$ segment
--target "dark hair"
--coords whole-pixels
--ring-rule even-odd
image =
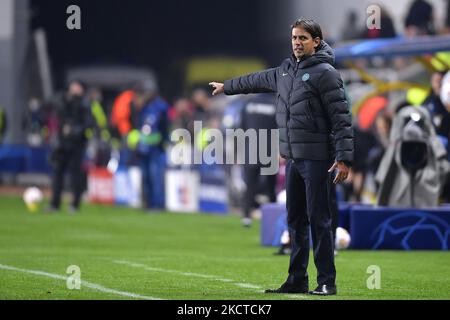
[[[445,69],[447,70],[437,71],[433,72],[436,73],[437,73],[441,75],[442,77],[446,75],[446,73],[450,71],[450,69]]]
[[[318,37],[322,40],[323,40],[322,31],[320,25],[312,19],[307,19],[301,18],[297,20],[291,25],[291,29],[297,28],[298,27],[302,28],[309,33],[310,33],[313,39],[317,37]]]
[[[152,79],[144,79],[135,83],[134,88],[133,86],[133,91],[138,94],[152,93],[156,93],[158,89],[157,86],[156,82]]]
[[[79,79],[70,79],[70,80],[66,82],[66,84],[64,88],[65,91],[68,91],[72,83],[73,84],[79,84],[82,88],[85,93],[87,89],[87,86],[85,82]]]

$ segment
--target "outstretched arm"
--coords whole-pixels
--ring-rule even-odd
[[[277,68],[270,69],[227,80],[223,83],[215,82],[211,82],[210,85],[214,88],[213,95],[224,93],[228,95],[254,93],[275,92],[277,88],[277,71],[276,73]]]

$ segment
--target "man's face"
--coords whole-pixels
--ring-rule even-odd
[[[311,34],[306,31],[300,27],[296,27],[292,29],[292,47],[294,55],[298,59],[305,55],[311,55],[315,53],[315,47],[320,44],[320,37],[312,38]]]
[[[135,93],[134,97],[133,98],[133,102],[135,107],[139,110],[145,105],[145,98],[143,94],[141,93]]]
[[[77,82],[71,82],[68,89],[68,95],[71,96],[79,97],[83,96],[84,92],[84,90],[81,84]]]
[[[440,93],[442,81],[443,75],[437,72],[436,72],[432,74],[431,81],[431,85],[433,90],[436,95],[439,95]]]
[[[209,98],[207,92],[201,89],[196,89],[192,94],[192,100],[194,104],[199,105],[205,108],[207,108],[209,103]]]

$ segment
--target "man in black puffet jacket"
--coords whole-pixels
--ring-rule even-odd
[[[353,158],[353,133],[351,116],[341,77],[334,67],[334,54],[332,49],[323,39],[320,26],[313,20],[299,19],[292,26],[292,40],[293,55],[287,59],[278,67],[228,80],[223,83],[213,82],[209,84],[214,88],[213,95],[224,93],[228,95],[267,92],[274,92],[277,96],[276,119],[279,130],[280,155],[287,159],[286,178],[288,225],[292,246],[287,280],[277,289],[266,290],[267,293],[307,293],[319,295],[333,295],[337,293],[335,281],[336,275],[334,260],[334,245],[331,219],[332,183],[338,183],[346,180]],[[317,270],[317,288],[309,292],[307,268],[309,257],[309,231],[310,227],[314,249],[314,260]]]
[[[86,87],[80,80],[71,80],[68,85],[65,93],[55,101],[56,113],[58,124],[58,130],[56,144],[51,152],[50,161],[54,169],[52,181],[52,197],[48,211],[50,212],[59,210],[61,205],[61,200],[64,183],[64,176],[67,171],[70,176],[71,187],[73,196],[68,212],[74,213],[78,211],[80,206],[83,189],[83,175],[82,164],[87,145],[86,130],[94,127],[95,121],[93,117],[88,103],[85,96]]]

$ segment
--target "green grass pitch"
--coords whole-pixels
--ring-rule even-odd
[[[397,251],[363,251],[349,250],[340,252],[336,259],[338,296],[322,298],[305,295],[273,295],[263,293],[264,288],[277,288],[286,278],[288,257],[273,255],[277,248],[261,247],[258,222],[249,229],[241,227],[239,217],[230,215],[224,216],[201,214],[150,213],[128,208],[84,204],[81,213],[70,215],[63,210],[58,213],[46,214],[42,212],[28,213],[20,197],[0,196],[0,299],[134,299],[151,298],[183,300],[209,299],[216,300],[252,299],[256,300],[269,299],[309,300],[314,299],[450,299],[450,252],[424,251],[401,252]],[[367,289],[367,268],[372,265],[380,266],[381,273],[381,289]],[[67,289],[67,268],[72,265],[79,266],[81,273],[81,289]],[[309,269],[310,277],[310,288],[315,287],[315,269],[311,256]]]

